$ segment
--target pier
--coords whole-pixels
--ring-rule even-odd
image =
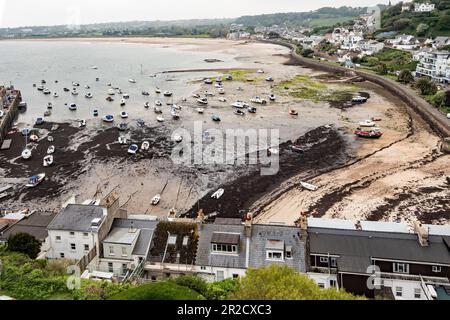
[[[19,110],[19,105],[22,100],[21,96],[21,92],[13,87],[6,87],[0,86],[0,110],[4,111],[4,116],[0,120],[0,146],[2,146],[7,135],[12,125],[18,114]]]

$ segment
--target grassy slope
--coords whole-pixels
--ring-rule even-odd
[[[196,292],[188,288],[177,285],[171,282],[159,282],[157,283],[151,283],[122,292],[112,297],[110,300],[204,300],[204,297]]]

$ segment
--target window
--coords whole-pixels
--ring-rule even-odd
[[[393,265],[393,269],[394,273],[405,273],[405,274],[409,273],[409,264],[403,263],[394,263]]]
[[[329,260],[328,257],[320,257],[320,263],[328,263]]]
[[[61,242],[61,236],[56,236],[55,240],[56,238],[56,242]]]
[[[414,291],[414,298],[416,299],[420,299],[421,297],[421,289],[419,288],[415,288]]]
[[[224,278],[224,271],[217,271],[216,274],[216,280],[219,281],[220,281],[224,280],[225,276]]]
[[[73,251],[77,250],[76,249],[76,244],[72,243],[70,245],[70,249]]]
[[[202,269],[200,270],[206,270],[206,267],[204,266],[199,267]]]
[[[432,266],[432,272],[435,273],[440,273],[442,269],[441,270],[441,266]]]
[[[84,249],[85,251],[89,251],[89,244],[84,244]]]
[[[218,253],[216,252],[225,253],[237,253],[237,247],[236,245],[218,244],[212,244],[212,251]]]
[[[115,272],[114,271],[113,264],[114,263],[110,262],[108,264],[108,271],[111,273]]]
[[[122,256],[126,256],[125,257],[128,255],[127,250],[127,248],[126,247],[122,247]]]
[[[396,287],[395,290],[395,295],[398,297],[402,297],[402,291],[403,293],[402,287]]]
[[[233,274],[233,278],[235,279],[239,278],[239,275],[237,274]]]
[[[128,269],[127,264],[122,264],[122,274],[125,275],[127,274]]]
[[[75,232],[70,232],[70,236],[73,237],[75,236]]]
[[[113,246],[109,246],[109,254],[110,256],[114,256],[115,255],[114,251],[114,247]]]
[[[64,253],[60,253],[60,258],[63,259],[65,258],[65,254]]]
[[[331,267],[337,267],[337,258],[333,257],[330,258],[330,263]]]
[[[282,261],[284,260],[283,256],[283,252],[279,251],[267,251],[266,254],[266,259],[269,260]]]
[[[325,284],[323,283],[318,283],[318,286],[323,289],[325,288]]]
[[[287,259],[292,259],[292,249],[290,248],[286,250],[286,254],[285,255]]]
[[[83,233],[83,235],[86,239],[87,238],[89,234],[87,233]]]
[[[330,280],[330,287],[332,287],[336,288],[337,286],[337,281],[335,280]]]

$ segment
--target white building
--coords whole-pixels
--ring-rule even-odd
[[[450,83],[450,51],[433,51],[431,52],[426,52],[421,55],[419,62],[416,69],[416,76],[424,76],[429,78],[438,82],[446,83]]]
[[[429,3],[415,3],[415,7],[414,11],[417,12],[431,12],[435,10],[435,4]]]

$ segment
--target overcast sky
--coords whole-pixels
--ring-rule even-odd
[[[206,18],[231,18],[243,15],[252,15],[264,13],[303,11],[308,11],[327,6],[369,6],[381,3],[387,4],[389,0],[265,0],[143,0],[24,0],[0,0],[0,27],[71,24],[83,24],[103,22],[110,22],[140,20],[168,20]],[[398,0],[393,0],[392,2],[397,4]]]

